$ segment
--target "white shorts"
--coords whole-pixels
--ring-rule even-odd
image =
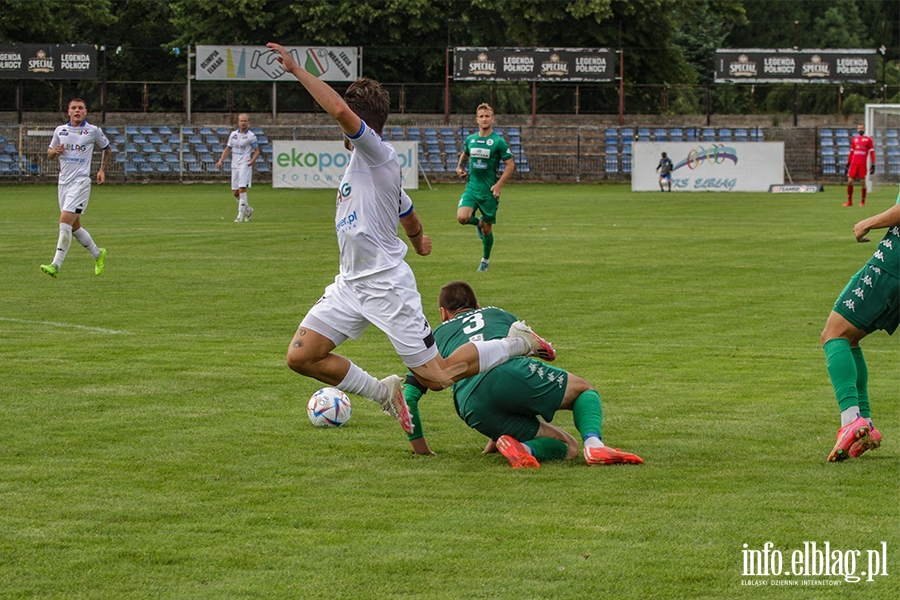
[[[339,274],[303,319],[300,326],[314,331],[328,338],[337,346],[348,339],[358,339],[372,323],[387,335],[394,347],[396,352],[408,367],[418,367],[438,356],[438,350],[430,327],[424,314],[414,275],[411,269],[404,261],[392,269],[366,278],[347,281]]]
[[[68,212],[78,214],[84,214],[89,201],[91,189],[91,180],[88,178],[79,178],[67,184],[62,184],[58,185],[58,199],[61,212]]]
[[[237,190],[243,188],[250,188],[252,184],[252,167],[249,165],[245,165],[236,167],[232,164],[231,179],[232,190]]]

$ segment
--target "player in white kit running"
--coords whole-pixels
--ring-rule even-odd
[[[231,133],[220,159],[216,164],[217,169],[221,167],[228,155],[232,154],[231,171],[231,183],[234,197],[239,201],[239,212],[235,222],[250,221],[254,209],[249,206],[247,199],[247,190],[252,184],[253,165],[260,153],[256,136],[249,128],[249,114],[239,114],[238,121],[239,128]]]
[[[95,261],[95,274],[100,275],[104,268],[104,261],[107,251],[97,246],[90,235],[81,225],[81,215],[85,212],[90,198],[91,186],[90,174],[93,150],[96,144],[102,150],[100,167],[97,173],[97,184],[102,185],[105,180],[105,169],[111,156],[110,143],[100,128],[90,124],[85,120],[87,112],[86,103],[77,97],[69,102],[68,109],[69,123],[55,128],[47,153],[49,159],[59,159],[58,196],[60,212],[58,245],[51,264],[40,266],[41,271],[56,278],[68,251],[73,237],[87,249]]]
[[[340,272],[303,319],[289,347],[286,362],[295,371],[350,393],[362,395],[380,403],[385,412],[397,418],[408,434],[413,428],[403,394],[403,380],[395,374],[379,381],[346,358],[332,352],[342,341],[359,338],[371,323],[386,333],[403,362],[431,389],[443,389],[459,379],[492,369],[512,356],[553,353],[552,346],[520,322],[510,329],[510,338],[464,344],[445,360],[439,353],[424,313],[414,274],[404,259],[408,248],[396,234],[401,224],[415,251],[422,256],[431,253],[431,240],[423,234],[423,226],[408,196],[402,191],[399,161],[393,147],[382,140],[381,132],[389,114],[389,93],[375,81],[365,78],[352,83],[342,99],[330,86],[299,66],[282,46],[272,43],[267,46],[278,54],[285,70],[293,74],[326,112],[337,120],[352,155],[337,192],[335,225],[340,251]]]

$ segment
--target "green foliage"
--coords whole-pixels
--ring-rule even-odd
[[[842,464],[825,462],[840,420],[819,342],[821,327],[840,288],[875,250],[852,240],[853,222],[892,206],[897,188],[876,189],[863,209],[842,209],[842,187],[818,194],[631,193],[625,186],[522,184],[512,181],[505,189],[490,272],[476,273],[481,248],[473,231],[454,220],[461,184],[410,191],[435,248],[431,256],[408,255],[431,324],[438,323],[436,297],[441,284],[464,277],[483,301],[509,309],[555,343],[558,365],[591,381],[603,399],[605,441],[646,459],[641,467],[586,467],[580,458],[516,472],[499,455],[481,455],[485,440],[457,418],[449,392],[429,393],[420,404],[433,457],[414,457],[398,425],[369,401],[353,396],[353,418],[345,429],[316,430],[305,417],[305,401],[321,384],[289,371],[283,357],[296,326],[338,270],[333,190],[279,190],[256,184],[248,194],[256,211],[252,223],[232,224],[237,208],[227,185],[96,185],[83,224],[109,253],[101,278],[85,250],[74,243],[57,280],[37,270],[52,256],[57,234],[56,185],[4,185],[0,260],[4,264],[0,406],[0,596],[6,598],[429,598],[608,598],[618,600],[689,598],[844,599],[853,591],[878,599],[895,597],[894,571],[873,581],[802,589],[771,585],[755,592],[741,586],[743,544],[759,550],[769,540],[785,555],[810,540],[842,551],[900,547],[900,504],[894,501],[900,469],[897,435],[898,341],[879,331],[864,340],[873,416],[886,437],[882,448]],[[378,377],[404,370],[383,332],[372,329],[338,350]],[[571,413],[560,411],[553,423],[574,433]]]

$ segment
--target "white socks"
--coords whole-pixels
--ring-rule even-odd
[[[82,245],[87,249],[94,259],[97,259],[100,255],[100,251],[89,234],[85,229],[81,228],[71,233],[73,237]]]
[[[389,391],[387,387],[379,381],[356,365],[351,362],[349,371],[343,380],[336,387],[345,392],[363,396],[378,402],[383,402],[388,396]]]
[[[240,193],[238,197],[239,207],[238,219],[243,220],[247,211],[248,206],[247,199],[247,195],[245,191],[244,193]]]
[[[589,448],[604,447],[604,445],[600,438],[592,435],[584,439],[583,442],[584,447]]]
[[[475,345],[478,352],[479,360],[479,373],[484,373],[506,362],[510,357],[524,355],[530,351],[526,341],[520,338],[504,338],[495,340],[471,342]]]
[[[841,412],[841,428],[851,423],[856,420],[859,416],[859,406],[853,406]]]
[[[59,269],[63,262],[70,246],[73,233],[72,230],[72,226],[66,223],[59,223],[59,235],[57,249],[52,264]]]

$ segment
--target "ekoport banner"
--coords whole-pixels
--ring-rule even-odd
[[[97,50],[94,45],[84,44],[0,44],[0,79],[53,79],[57,80],[74,79],[97,79]]]
[[[715,61],[715,83],[875,83],[877,76],[877,54],[875,50],[858,49],[799,50],[787,49],[717,49]]]
[[[273,141],[273,173],[272,184],[274,188],[338,188],[344,172],[350,160],[351,154],[340,141]],[[395,141],[391,143],[396,150],[401,169],[402,188],[407,189],[418,189],[418,142]]]
[[[196,46],[196,80],[264,81],[293,80],[294,76],[285,72],[281,64],[277,61],[278,54],[263,46]],[[358,79],[359,47],[314,47],[288,46],[286,48],[298,64],[323,81],[338,82],[351,82]]]
[[[664,151],[673,164],[672,177],[672,191],[722,191],[767,192],[772,184],[784,184],[784,142],[634,142],[633,147],[632,180],[632,191],[659,191],[659,173],[656,169]]]
[[[616,51],[603,48],[506,48],[502,47],[490,48],[457,47],[453,54],[455,80],[468,81],[476,80],[491,81],[515,80],[522,81],[578,81],[607,82],[615,80]]]

